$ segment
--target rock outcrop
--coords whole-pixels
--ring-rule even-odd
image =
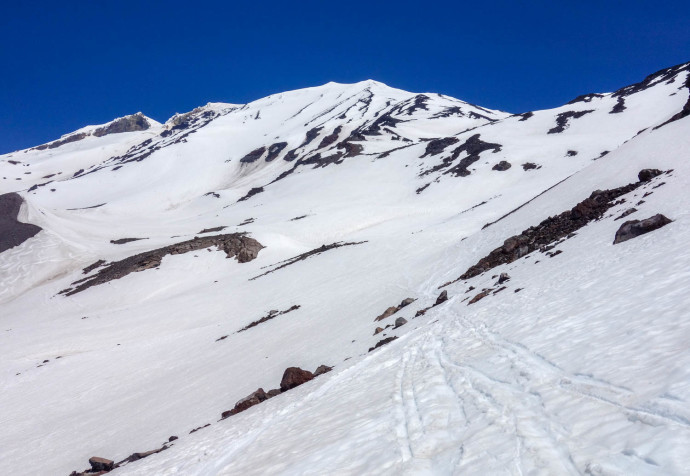
[[[636,237],[650,232],[660,228],[672,222],[673,221],[661,214],[658,214],[646,219],[640,220],[631,220],[623,223],[616,233],[613,244],[621,243]]]
[[[21,206],[23,202],[23,198],[17,193],[7,193],[0,196],[0,253],[21,244],[25,241],[39,233],[43,229],[36,225],[19,222],[17,219]]]

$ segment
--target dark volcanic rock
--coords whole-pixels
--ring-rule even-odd
[[[569,123],[570,119],[576,119],[581,117],[587,114],[594,112],[594,110],[585,110],[583,111],[568,111],[558,114],[556,120],[556,126],[549,130],[548,134],[560,133],[564,131],[569,127]]]
[[[280,387],[283,392],[303,384],[313,379],[314,375],[310,372],[296,367],[290,367],[285,370],[281,382]]]
[[[497,282],[498,285],[502,284],[507,281],[510,280],[510,276],[506,273],[501,273]]]
[[[266,148],[262,146],[250,152],[240,159],[241,164],[242,163],[251,163],[256,161],[261,158],[261,157],[264,153],[266,149]]]
[[[638,174],[638,180],[641,182],[645,182],[649,181],[653,178],[664,173],[660,170],[656,169],[642,169]]]
[[[660,213],[649,218],[641,220],[633,220],[623,223],[615,235],[615,238],[613,244],[618,244],[636,237],[650,232],[660,228],[672,222],[672,221]]]
[[[317,377],[321,375],[331,371],[332,367],[324,365],[320,365],[315,371],[313,375],[315,377]]]
[[[503,245],[495,249],[461,275],[458,279],[469,279],[502,264],[510,263],[533,251],[545,248],[552,243],[566,237],[594,220],[600,219],[608,209],[615,205],[614,200],[634,190],[647,182],[639,181],[615,189],[594,191],[589,197],[575,205],[572,209],[555,216],[547,218],[537,225],[529,227],[520,234],[510,237],[504,241]],[[648,173],[641,173],[639,177],[646,178]]]
[[[368,352],[372,352],[372,351],[397,339],[397,336],[393,336],[381,340],[376,343],[374,347],[369,348]]]
[[[110,240],[110,244],[115,244],[119,245],[124,244],[135,241],[144,240],[149,238],[120,238],[122,239]]]
[[[247,194],[240,198],[238,201],[239,202],[245,201],[251,197],[260,193],[264,192],[264,188],[262,187],[252,187],[247,193]]]
[[[137,114],[126,116],[116,120],[104,127],[96,129],[92,134],[97,137],[105,136],[110,134],[127,132],[140,131],[149,129],[151,125],[141,113],[137,113]]]
[[[93,472],[104,471],[111,471],[114,467],[114,461],[105,458],[99,457],[92,457],[89,459],[89,463]]]
[[[437,155],[444,151],[445,148],[458,142],[460,140],[456,137],[445,137],[447,138],[434,139],[428,142],[424,153],[421,158],[428,156],[432,156]]]
[[[492,170],[501,171],[505,171],[511,168],[511,164],[504,160],[496,164],[492,167]]]
[[[435,302],[434,306],[438,305],[448,300],[448,294],[446,290],[443,290],[437,298],[436,302]]]
[[[268,150],[268,154],[265,160],[267,162],[269,162],[275,159],[288,144],[287,142],[280,142],[271,145]]]
[[[541,167],[539,165],[529,162],[525,163],[523,163],[522,166],[523,170],[527,171],[528,170],[537,169]]]
[[[400,327],[404,325],[408,322],[405,318],[401,317],[398,317],[395,321],[394,329]]]
[[[451,168],[446,172],[454,175],[457,177],[464,177],[470,175],[468,168],[471,165],[479,159],[482,152],[489,150],[493,150],[493,154],[501,151],[501,144],[491,143],[485,142],[480,139],[480,134],[475,134],[469,138],[461,145],[455,149],[452,154],[451,159],[454,160],[463,152],[467,152],[467,157],[463,158],[458,164]]]
[[[332,133],[324,137],[321,141],[317,149],[321,149],[327,147],[336,142],[340,133],[342,129],[342,126],[338,126]]]
[[[222,413],[222,419],[226,418],[246,410],[268,399],[269,398],[266,392],[261,388],[259,388],[254,392],[242,399],[237,402],[232,410],[226,411]]]
[[[382,314],[375,318],[375,322],[380,321],[392,315],[400,309],[396,306],[392,306],[388,308],[382,313]]]
[[[472,298],[468,303],[468,305],[474,304],[485,297],[490,294],[493,289],[485,289],[479,293]]]
[[[23,200],[19,194],[15,193],[0,194],[0,252],[2,252],[19,245],[25,241],[39,233],[42,229],[36,225],[19,222],[17,219]]]
[[[407,306],[411,304],[416,300],[412,298],[407,298],[403,300],[398,307],[400,309]]]
[[[160,266],[163,256],[181,254],[215,246],[226,253],[227,258],[235,257],[240,264],[253,260],[263,247],[259,242],[240,233],[229,234],[204,237],[196,237],[190,240],[134,255],[119,261],[110,263],[103,267],[93,276],[72,283],[73,287],[60,292],[69,296],[85,290],[90,287],[121,278],[133,272],[137,272]]]

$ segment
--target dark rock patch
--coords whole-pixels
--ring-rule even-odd
[[[369,348],[368,352],[371,352],[376,349],[393,341],[397,339],[399,337],[395,336],[385,338],[377,342],[374,347]]]
[[[566,156],[571,157],[575,156],[579,153],[577,151],[573,150],[568,150],[566,154]]]
[[[303,216],[298,216],[291,219],[289,220],[292,221],[297,221],[305,218],[309,215],[301,215]]]
[[[13,192],[0,195],[0,253],[19,245],[36,235],[42,230],[39,226],[27,223],[18,222],[17,218],[24,199],[18,194]]]
[[[499,285],[500,285],[510,280],[510,276],[507,273],[503,272],[505,273],[501,273],[496,284]]]
[[[281,311],[276,310],[272,310],[267,313],[267,315],[257,320],[252,322],[246,326],[237,331],[238,333],[245,331],[258,325],[273,319],[278,316],[283,315],[296,310],[300,308],[300,305],[294,305],[289,308],[285,310]]]
[[[605,96],[603,94],[595,93],[589,93],[587,94],[581,95],[568,102],[567,105],[576,104],[574,103],[583,102],[588,103],[592,101],[592,100],[596,98],[601,98]]]
[[[405,298],[400,304],[396,306],[392,306],[388,308],[380,315],[373,320],[376,322],[380,321],[394,314],[403,308],[409,305],[416,300],[412,298]]]
[[[315,376],[313,377],[317,377],[326,373],[330,372],[332,369],[332,367],[325,365],[320,365],[315,371],[313,375]]]
[[[258,278],[274,272],[278,270],[307,259],[311,257],[336,248],[347,246],[351,246],[366,243],[366,240],[361,242],[338,242],[327,245],[323,245],[320,247],[301,254],[292,258],[283,261],[271,266],[275,266],[270,270],[265,272],[250,279],[250,280],[254,280]]]
[[[638,174],[638,180],[641,182],[647,182],[654,178],[655,177],[662,174],[662,171],[658,169],[642,169]]]
[[[523,113],[517,115],[521,117],[522,118],[518,120],[520,121],[525,121],[532,117],[533,117],[534,113],[530,111],[530,112]]]
[[[454,150],[452,154],[452,159],[455,160],[461,152],[467,152],[467,157],[463,158],[458,164],[450,169],[446,173],[452,174],[457,177],[464,177],[470,175],[468,167],[479,159],[482,152],[493,149],[493,153],[496,153],[500,151],[502,146],[499,144],[485,142],[480,139],[480,134],[475,134],[469,138],[461,145]]]
[[[492,167],[492,170],[501,171],[505,171],[511,168],[511,164],[504,160],[499,162]]]
[[[226,411],[221,414],[221,420],[225,419],[231,416],[246,410],[268,399],[269,397],[263,389],[264,388],[259,388],[254,392],[242,399],[237,402],[232,410]]]
[[[271,145],[268,149],[268,154],[265,160],[266,162],[270,162],[276,158],[288,144],[287,142],[278,142],[280,143],[275,143]]]
[[[324,137],[317,148],[318,149],[326,148],[336,142],[340,133],[343,127],[338,125],[332,133]]]
[[[263,155],[266,150],[265,146],[262,146],[248,153],[243,157],[240,160],[241,163],[252,163],[260,159]]]
[[[83,269],[83,274],[87,274],[94,270],[95,269],[102,266],[106,264],[106,261],[101,259],[88,266],[84,268]]]
[[[614,220],[614,221],[619,220],[628,216],[633,213],[637,211],[637,209],[633,207],[626,210],[617,217]]]
[[[490,294],[493,289],[488,288],[490,289],[485,289],[473,297],[468,303],[468,305],[474,304],[475,303],[482,299]]]
[[[113,469],[115,464],[114,461],[105,458],[99,457],[92,457],[88,460],[91,467],[92,472],[105,471],[110,471]]]
[[[609,113],[609,114],[613,114],[622,113],[626,108],[625,103],[625,99],[622,95],[617,98],[617,102]]]
[[[208,423],[204,425],[193,429],[188,433],[191,434],[192,434],[196,432],[209,426],[210,426],[210,423]]]
[[[472,266],[456,280],[465,280],[471,278],[502,264],[510,263],[536,250],[546,247],[552,243],[570,235],[590,222],[601,218],[607,210],[620,202],[614,202],[617,198],[634,190],[646,182],[639,181],[614,189],[593,192],[588,198],[577,204],[570,210],[544,220],[538,225],[529,227],[520,234],[510,237],[504,241],[503,245],[495,249],[476,264]]]
[[[435,302],[434,306],[437,306],[448,300],[448,294],[446,290],[443,290],[437,298],[437,299]]]
[[[255,220],[255,219],[250,217],[244,220],[239,224],[236,226],[245,226],[254,222]]]
[[[245,201],[253,196],[258,194],[264,192],[264,188],[262,187],[253,187],[242,197],[237,201],[240,202]]]
[[[556,120],[556,126],[549,130],[548,134],[560,133],[564,131],[569,127],[569,123],[570,119],[577,119],[587,114],[594,112],[594,110],[586,110],[582,111],[568,111],[558,114]]]
[[[539,169],[541,168],[541,166],[534,163],[528,162],[527,163],[523,163],[522,166],[523,170],[528,171],[528,170]]]
[[[197,233],[201,234],[210,233],[222,231],[224,229],[228,227],[226,226],[217,226],[219,227],[206,228]]]
[[[345,158],[349,157],[353,157],[359,155],[363,152],[363,146],[360,144],[353,143],[346,140],[341,142],[337,144],[336,149],[343,149],[345,152],[343,156]]]
[[[101,137],[110,134],[128,132],[148,130],[151,125],[141,113],[139,113],[132,115],[123,117],[112,122],[108,125],[97,129],[91,134],[97,137]]]
[[[613,244],[621,243],[636,237],[650,232],[660,228],[672,222],[673,221],[661,214],[658,214],[646,219],[640,220],[633,220],[623,223],[616,233]]]
[[[313,373],[302,369],[298,367],[288,367],[285,371],[281,380],[280,387],[281,391],[284,392],[291,389],[303,384],[313,379],[314,375]]]
[[[204,237],[195,237],[194,239],[156,249],[131,256],[122,260],[110,263],[103,267],[94,275],[72,283],[73,288],[68,288],[59,293],[68,296],[81,292],[93,286],[103,284],[112,280],[119,279],[133,272],[138,272],[160,266],[163,256],[181,254],[214,246],[226,253],[227,258],[235,257],[239,263],[249,262],[255,258],[263,247],[259,242],[242,234],[235,233],[231,234]]]
[[[404,325],[408,322],[404,317],[398,317],[395,321],[395,323],[394,328],[398,328]]]
[[[426,146],[425,152],[420,158],[437,155],[443,152],[447,147],[456,143],[460,140],[456,137],[445,137],[447,138],[435,139],[429,141]]]
[[[131,242],[149,239],[147,238],[120,238],[122,239],[110,240],[111,245],[112,244],[121,245],[121,244],[125,244]]]
[[[53,149],[69,143],[79,141],[89,136],[85,133],[76,133],[78,134],[73,134],[63,139],[58,140],[45,144],[35,147],[29,150],[40,150]],[[20,163],[15,161],[8,161],[11,163]]]

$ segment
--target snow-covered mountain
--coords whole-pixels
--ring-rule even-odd
[[[690,470],[690,264],[690,118],[690,63],[666,69],[613,93],[583,95],[558,108],[512,115],[437,94],[413,94],[373,81],[322,86],[277,94],[244,105],[211,103],[160,124],[140,113],[70,133],[48,144],[0,156],[0,449],[0,474],[65,475],[88,468],[92,455],[123,463],[111,474],[687,474]],[[276,389],[290,366],[313,371],[324,364],[333,370],[288,391],[258,392],[221,417],[258,389]]]

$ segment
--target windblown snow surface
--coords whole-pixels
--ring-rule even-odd
[[[436,94],[415,95],[371,81],[348,85],[336,84],[278,94],[244,105],[213,103],[144,130],[86,137],[53,148],[33,149],[0,156],[0,193],[19,192],[25,202],[17,219],[43,228],[37,235],[0,255],[0,475],[65,475],[88,468],[91,455],[120,461],[130,454],[159,448],[172,435],[179,436],[166,450],[113,470],[113,475],[406,474],[682,475],[690,472],[690,119],[679,113],[688,101],[688,65],[679,65],[612,94],[590,95],[556,109],[513,116]],[[466,280],[454,280],[509,237],[573,207],[596,191],[635,183],[640,169],[670,170],[621,197],[626,199],[546,253],[538,251]],[[201,236],[244,231],[263,246],[256,259],[241,263],[213,247],[164,257],[159,265],[67,295],[75,282],[98,272],[81,270],[99,260],[111,262]],[[221,413],[258,388],[276,388],[287,366],[313,370],[321,363],[335,367],[328,373],[220,422]],[[625,220],[647,218],[659,212],[673,220],[668,226],[613,246],[614,233]],[[338,242],[359,244],[332,248],[278,269],[283,260]],[[373,319],[408,296],[417,300],[380,322]],[[297,305],[301,307],[237,333],[269,312]],[[432,306],[443,289],[450,299],[414,318],[418,310]],[[507,288],[468,305],[483,288]],[[394,336],[399,338],[368,353],[379,340]],[[498,287],[496,275],[506,272],[511,279]],[[512,164],[506,171],[492,169],[502,160]],[[637,210],[624,219],[615,219],[632,206]],[[408,323],[390,327],[401,315]]]

